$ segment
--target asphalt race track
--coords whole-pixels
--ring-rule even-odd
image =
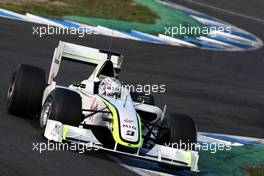
[[[182,113],[192,115],[197,122],[199,131],[222,133],[264,138],[264,92],[264,49],[247,52],[222,52],[164,46],[120,39],[114,39],[112,49],[124,53],[125,57],[125,65],[120,77],[125,83],[134,84],[166,84],[166,94],[155,94],[157,104],[161,107],[167,103],[169,113]],[[0,18],[0,81],[0,131],[1,135],[0,144],[0,175],[74,175],[133,175],[135,174],[121,167],[102,153],[89,153],[85,155],[65,151],[55,152],[47,152],[40,154],[36,151],[32,151],[33,143],[44,141],[39,133],[37,120],[28,120],[8,115],[5,108],[5,97],[11,75],[17,64],[22,63],[34,65],[44,68],[48,73],[54,49],[57,45],[59,40],[100,48],[108,48],[109,38],[101,36],[88,36],[82,39],[75,36],[46,36],[42,38],[32,35],[32,28],[33,24]],[[227,21],[252,33],[264,40],[264,23],[204,7],[186,1],[175,1]],[[60,82],[66,84],[87,78],[94,67],[66,62],[63,66]],[[263,13],[261,5],[254,3],[247,7],[246,15],[260,18],[256,12]],[[242,13],[243,8],[236,8],[231,2],[227,0],[215,5],[229,10],[233,10],[237,13]],[[248,5],[246,0],[240,1],[240,6]],[[210,1],[211,6],[214,2]]]
[[[197,59],[201,61],[201,59],[206,59],[208,66],[202,67],[203,71],[207,71],[209,79],[202,79],[210,84],[202,88],[200,93],[205,92],[206,99],[212,98],[222,105],[216,105],[211,101],[209,106],[207,106],[208,110],[213,108],[214,113],[217,112],[217,115],[210,116],[209,124],[201,124],[202,116],[198,114],[198,128],[201,130],[206,130],[223,133],[258,137],[263,138],[264,134],[263,101],[263,94],[261,90],[263,87],[263,76],[264,48],[255,51],[230,53],[220,52],[217,53],[205,51],[198,52],[192,51],[196,53],[189,55],[194,56],[192,62]],[[171,1],[184,6],[194,9],[225,21],[256,35],[263,41],[264,37],[264,33],[263,29],[264,25],[263,2],[259,0],[249,3],[245,0],[237,0],[231,1],[225,0],[221,1],[213,0],[182,0],[169,0]],[[207,121],[208,114],[206,114],[203,122]],[[214,71],[210,72],[213,68],[217,68]],[[201,65],[205,65],[202,61]],[[206,107],[204,104],[200,106]],[[225,131],[219,131],[221,129]],[[219,126],[221,122],[221,127]]]

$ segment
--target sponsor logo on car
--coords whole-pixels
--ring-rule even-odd
[[[96,101],[96,97],[95,99],[94,97],[93,102],[90,108],[91,110],[96,111],[98,110],[98,106],[99,106],[97,102]],[[93,123],[94,119],[94,115],[92,115],[94,112],[91,112],[88,114],[92,116],[90,116],[88,117],[88,121],[91,123]]]
[[[57,124],[55,124],[55,126],[51,132],[51,134],[50,132],[51,136],[55,137],[59,135],[61,130],[61,126]]]
[[[129,136],[134,136],[135,135],[135,131],[129,130],[127,130],[126,135]]]
[[[132,125],[123,124],[123,128],[131,129],[136,130],[137,129],[136,126]]]
[[[126,118],[124,121],[126,124],[134,124],[134,120]]]
[[[140,96],[136,99],[139,101],[143,103],[144,102],[145,103],[149,103],[150,102],[150,98],[146,96]]]

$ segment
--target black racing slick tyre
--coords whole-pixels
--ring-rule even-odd
[[[95,126],[91,128],[92,132],[98,141],[103,144],[104,147],[110,148],[112,149],[114,147],[115,143],[112,133],[108,128],[104,127],[97,127]]]
[[[15,71],[12,76],[8,90],[7,95],[6,103],[7,105],[7,109],[8,113],[15,115],[22,116],[30,114],[38,114],[41,110],[41,104],[42,100],[43,92],[46,86],[45,77],[45,72],[43,69],[33,66],[21,64],[19,65],[18,65]]]
[[[158,132],[158,143],[162,145],[166,145],[171,147],[180,149],[185,150],[195,150],[195,145],[197,142],[197,132],[196,125],[193,119],[190,117],[186,115],[178,114],[173,114],[175,115],[166,116],[163,120],[161,124],[161,128]]]
[[[46,99],[41,112],[40,119],[40,126],[43,130],[45,128],[48,119],[55,120],[60,122],[63,124],[73,126],[79,126],[80,123],[82,118],[82,103],[81,96],[76,92],[67,89],[61,88],[55,88]]]

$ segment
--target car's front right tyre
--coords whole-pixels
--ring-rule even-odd
[[[196,145],[197,141],[197,132],[196,125],[192,117],[186,115],[180,114],[176,114],[172,115],[169,115],[164,118],[161,124],[161,128],[158,132],[158,142],[159,144],[168,146],[184,150],[195,150]]]
[[[19,64],[16,69],[12,76],[8,90],[6,99],[7,109],[8,113],[15,115],[21,116],[25,116],[29,117],[28,114],[38,114],[41,110],[41,104],[43,93],[44,90],[46,85],[45,80],[45,73],[43,69],[33,66],[21,64]]]

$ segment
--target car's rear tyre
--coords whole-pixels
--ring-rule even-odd
[[[82,118],[82,101],[80,95],[76,92],[66,89],[60,88],[56,88],[56,89],[52,91],[48,97],[46,99],[41,112],[40,119],[40,126],[43,130],[46,126],[48,118],[49,119],[58,121],[62,123],[63,124],[73,126],[79,126],[80,123]]]
[[[161,124],[161,128],[158,132],[158,143],[162,145],[166,145],[175,148],[186,150],[195,150],[195,145],[197,142],[197,132],[196,125],[193,119],[190,117],[186,115],[178,114],[173,114],[175,115],[166,116],[163,120]]]
[[[147,95],[143,93],[139,92],[131,92],[130,95],[131,93],[131,97],[134,102],[142,103],[150,105],[155,105],[154,97],[151,95]]]
[[[6,101],[7,105],[7,110],[10,114],[22,116],[30,114],[36,114],[40,112],[41,110],[41,104],[43,93],[44,90],[46,85],[45,80],[45,72],[43,69],[36,67],[28,65],[27,65],[22,64],[18,65],[15,71],[12,76],[8,90],[7,95]]]

